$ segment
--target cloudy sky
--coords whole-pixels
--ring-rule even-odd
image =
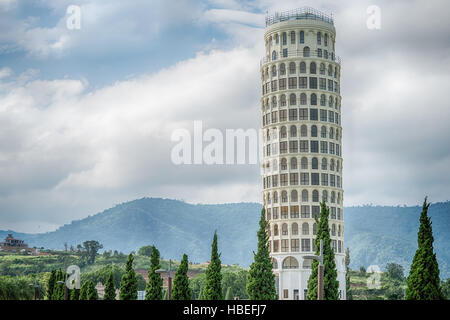
[[[343,61],[341,78],[345,205],[368,204],[419,204],[427,194],[432,202],[450,200],[450,110],[449,106],[450,72],[450,13],[448,1],[427,0],[419,1],[295,1],[263,0],[247,1],[205,0],[201,1],[41,0],[0,0],[0,228],[28,232],[44,232],[125,201],[147,196],[174,198],[194,203],[210,203],[260,201],[261,182],[258,165],[188,165],[176,166],[170,160],[172,132],[180,127],[193,131],[193,120],[202,120],[205,129],[260,128],[260,88],[259,61],[263,54],[264,14],[305,6],[312,6],[334,16],[337,33],[336,51]],[[381,8],[381,30],[369,30],[366,25],[368,6],[373,4]],[[67,29],[67,9],[71,4],[81,7],[81,29]]]

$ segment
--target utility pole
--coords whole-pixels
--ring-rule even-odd
[[[169,265],[168,270],[162,269],[158,269],[154,272],[158,273],[162,273],[167,272],[168,274],[168,300],[171,300],[172,286],[172,282],[171,271],[172,273],[171,264],[171,259],[169,259]]]
[[[303,256],[303,259],[313,259],[318,261],[319,262],[318,271],[318,290],[317,299],[319,300],[323,300],[324,284],[324,279],[323,281],[324,276],[323,255],[323,241],[321,238],[320,243],[320,251],[318,256],[316,255],[309,255]]]

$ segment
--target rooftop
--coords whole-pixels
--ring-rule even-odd
[[[265,22],[266,20],[266,27],[279,22],[291,20],[309,19],[310,20],[318,20],[326,22],[334,26],[334,21],[332,15],[328,15],[310,7],[302,7],[293,10],[281,12],[276,12],[271,15],[266,15]]]

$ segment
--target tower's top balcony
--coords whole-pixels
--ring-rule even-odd
[[[285,21],[306,19],[309,20],[317,20],[325,22],[330,24],[334,26],[334,21],[332,15],[327,15],[313,8],[309,7],[303,7],[292,10],[281,12],[276,12],[271,15],[266,15],[265,22],[267,27],[276,23]]]

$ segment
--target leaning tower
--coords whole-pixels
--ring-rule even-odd
[[[265,56],[261,62],[262,92],[263,159],[262,164],[263,188],[263,202],[270,227],[269,236],[269,247],[272,259],[279,299],[305,299],[307,291],[307,283],[311,270],[311,261],[301,257],[315,253],[314,240],[316,233],[316,225],[314,217],[320,213],[320,202],[324,199],[330,210],[329,218],[331,243],[335,253],[341,299],[345,299],[344,228],[343,212],[342,145],[340,79],[341,67],[340,59],[335,54],[335,38],[336,34],[333,18],[311,8],[302,8],[293,11],[278,13],[266,17],[265,44]]]

